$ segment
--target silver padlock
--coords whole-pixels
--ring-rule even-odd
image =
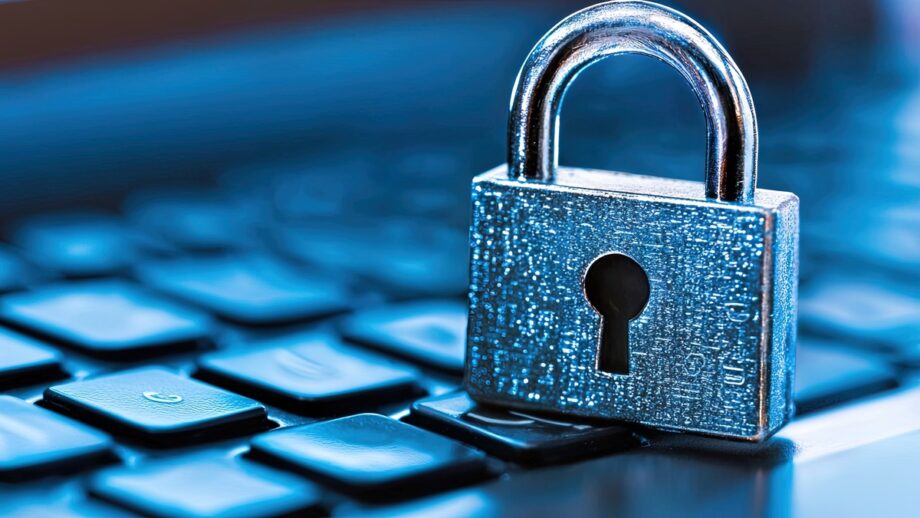
[[[479,402],[588,417],[614,419],[664,429],[753,441],[769,437],[791,417],[796,332],[798,269],[798,198],[792,193],[755,189],[757,158],[757,122],[748,86],[732,59],[712,35],[684,14],[650,2],[620,1],[596,5],[571,15],[548,32],[529,54],[516,81],[510,110],[508,163],[476,177],[472,186],[471,269],[470,306],[465,384],[470,395]],[[678,70],[696,92],[707,118],[708,141],[705,183],[557,166],[558,115],[566,88],[581,70],[600,59],[624,52],[656,57]]]

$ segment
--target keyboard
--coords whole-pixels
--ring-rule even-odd
[[[916,475],[920,458],[920,158],[879,135],[892,124],[877,106],[874,111],[849,110],[817,125],[805,115],[789,123],[767,117],[761,129],[761,186],[797,192],[802,200],[802,266],[794,419],[774,437],[758,445],[478,405],[463,392],[468,254],[469,178],[502,160],[502,154],[483,155],[504,145],[468,138],[431,142],[425,136],[366,146],[338,143],[305,155],[243,163],[220,171],[206,181],[141,188],[103,207],[65,207],[8,221],[0,248],[0,516],[22,517],[529,516],[722,516],[916,516]],[[701,168],[702,139],[673,139],[656,124],[620,129],[617,155],[598,145],[597,119],[614,119],[631,108],[593,105],[588,118],[565,122],[564,162],[579,165],[688,177]],[[754,90],[774,108],[785,90]],[[905,124],[898,135],[917,142],[918,128]]]
[[[806,272],[802,280],[795,420],[767,443],[752,445],[477,405],[461,389],[466,333],[464,220],[446,216],[465,210],[465,187],[433,197],[424,183],[402,185],[404,214],[377,218],[341,208],[361,206],[328,177],[305,175],[297,162],[228,170],[214,185],[139,192],[125,198],[119,212],[57,212],[13,222],[0,258],[0,388],[0,514],[7,516],[217,516],[354,515],[396,516],[555,515],[577,508],[579,515],[717,514],[746,509],[767,514],[843,514],[910,510],[911,465],[920,459],[920,390],[916,357],[920,334],[920,299],[903,268],[863,268],[856,255]],[[804,219],[803,264],[839,251],[840,243],[809,238],[822,230]],[[457,176],[473,175],[450,150],[424,158]],[[423,160],[406,152],[403,163]],[[655,497],[667,486],[667,500]]]

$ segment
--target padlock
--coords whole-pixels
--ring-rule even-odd
[[[754,107],[746,81],[724,48],[699,24],[677,11],[646,1],[618,1],[599,4],[571,15],[548,32],[530,52],[517,78],[510,108],[508,162],[473,179],[468,339],[464,386],[478,402],[515,408],[636,423],[654,428],[751,441],[766,439],[791,417],[795,350],[798,253],[798,198],[792,193],[755,189],[758,135]],[[558,115],[566,88],[583,68],[605,57],[622,53],[637,53],[658,58],[678,70],[695,91],[706,116],[708,133],[705,183],[557,166]]]

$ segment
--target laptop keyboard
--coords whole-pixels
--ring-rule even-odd
[[[777,437],[763,445],[748,445],[476,405],[461,389],[466,327],[468,177],[481,170],[440,148],[427,153],[414,148],[402,155],[389,148],[381,159],[394,166],[393,178],[374,178],[367,153],[342,151],[341,169],[286,164],[240,169],[221,176],[214,186],[149,190],[129,196],[119,211],[46,214],[13,223],[0,258],[0,516],[251,516],[376,514],[381,516],[558,515],[575,508],[582,515],[724,514],[725,509],[829,515],[836,494],[886,495],[865,499],[894,509],[913,494],[899,482],[881,487],[890,466],[916,465],[920,424],[920,296],[917,292],[917,248],[880,249],[901,238],[891,233],[853,233],[876,244],[855,249],[844,245],[849,234],[832,232],[840,222],[814,217],[831,202],[801,186],[803,217],[800,335],[795,393],[798,415]],[[893,198],[874,209],[919,227],[920,221]],[[769,177],[778,188],[804,179],[779,171]],[[788,150],[766,141],[761,164]],[[657,496],[666,484],[668,500]]]

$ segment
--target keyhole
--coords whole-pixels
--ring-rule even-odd
[[[648,278],[643,268],[631,257],[618,253],[610,253],[601,256],[594,260],[587,270],[584,281],[584,289],[587,300],[601,316],[601,326],[597,369],[604,372],[624,375],[629,373],[628,323],[642,312],[649,300],[650,288]]]

